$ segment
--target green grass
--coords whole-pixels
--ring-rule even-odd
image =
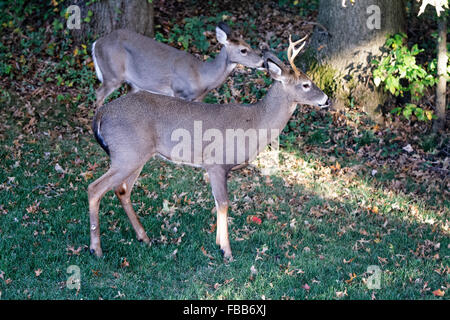
[[[88,253],[89,235],[87,185],[106,171],[109,159],[95,142],[80,110],[67,104],[53,104],[46,115],[41,114],[49,108],[45,101],[33,105],[38,122],[32,132],[26,132],[27,119],[12,116],[18,102],[14,99],[2,99],[5,128],[2,133],[0,184],[0,290],[2,299],[259,299],[337,299],[336,292],[347,292],[343,299],[370,299],[373,293],[377,299],[433,299],[432,291],[448,286],[448,230],[443,229],[448,213],[448,206],[438,209],[419,199],[378,187],[372,176],[359,172],[333,174],[316,155],[298,150],[284,151],[280,174],[268,178],[252,167],[233,173],[229,181],[231,208],[230,236],[235,262],[225,264],[215,244],[215,232],[210,232],[215,220],[213,197],[201,170],[168,164],[160,160],[152,160],[146,166],[131,198],[153,243],[151,247],[139,243],[118,201],[111,191],[101,201],[101,221],[103,257],[98,259]],[[369,290],[365,283],[370,275],[367,271],[369,265],[377,265],[382,269],[381,290]],[[70,265],[79,266],[81,273],[81,290],[68,289],[65,284],[70,275],[66,271]],[[247,215],[258,215],[262,220],[262,225],[248,224]],[[310,144],[322,143],[323,128],[318,128],[311,136],[319,135]],[[171,211],[163,210],[163,201],[168,201]],[[258,274],[252,276],[250,269],[253,265]],[[57,163],[65,173],[54,170]],[[357,277],[349,281],[351,274]]]

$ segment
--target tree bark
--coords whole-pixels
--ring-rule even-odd
[[[153,27],[154,11],[152,1],[144,0],[104,0],[96,1],[87,6],[87,0],[75,0],[71,3],[80,6],[82,21],[80,30],[72,30],[74,36],[76,40],[81,41],[91,34],[96,38],[107,34],[116,29],[124,28],[129,29],[147,36],[154,37],[154,25]],[[92,14],[86,23],[85,19],[88,15],[89,10]]]
[[[446,94],[447,72],[447,65],[448,61],[447,50],[447,18],[444,12],[443,18],[439,19],[438,28],[439,37],[438,38],[438,47],[437,70],[439,78],[436,91],[436,105],[435,109],[437,118],[434,121],[433,127],[433,131],[436,132],[445,129],[446,121]]]
[[[370,81],[372,67],[371,62],[375,57],[381,54],[381,50],[388,36],[400,32],[404,32],[406,28],[406,15],[405,4],[403,0],[358,0],[352,5],[350,1],[346,0],[346,7],[342,7],[342,1],[332,0],[320,0],[318,20],[329,32],[325,33],[318,28],[313,37],[313,44],[317,49],[317,58],[320,64],[331,66],[337,73],[338,88],[341,88],[337,94],[337,105],[343,107],[349,96],[359,99],[358,103],[362,105],[367,113],[373,116],[374,120],[380,115],[379,111],[387,96],[382,91],[377,89]]]

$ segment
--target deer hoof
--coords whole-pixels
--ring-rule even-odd
[[[150,240],[147,235],[146,235],[142,237],[138,237],[138,241],[141,243],[150,244],[151,241]]]
[[[228,255],[230,256],[224,256],[224,262],[226,263],[230,263],[234,261],[234,260],[232,256],[233,255]]]
[[[224,250],[225,249],[220,249],[220,252],[223,257],[225,262],[232,262],[233,260],[233,258],[231,252],[226,253]]]
[[[92,248],[90,250],[90,254],[95,255],[98,257],[101,257],[102,255],[102,250],[100,249],[96,250]]]

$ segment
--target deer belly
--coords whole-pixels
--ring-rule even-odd
[[[192,167],[196,167],[198,168],[203,167],[201,166],[203,165],[190,162],[185,161],[182,159],[172,159],[163,155],[159,153],[158,152],[158,156],[162,159],[168,162],[172,163],[176,165],[187,165]]]
[[[133,92],[140,91],[146,91],[155,94],[157,94],[169,96],[174,96],[174,94],[173,90],[169,87],[164,88],[160,88],[156,89],[151,87],[142,87],[134,83],[128,82],[132,87],[133,88]]]

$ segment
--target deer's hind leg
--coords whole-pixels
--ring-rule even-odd
[[[97,107],[99,107],[103,105],[106,98],[117,89],[120,88],[121,85],[123,81],[118,79],[114,79],[106,80],[105,78],[105,80],[101,85],[96,91],[96,103]]]
[[[90,219],[90,251],[98,256],[102,256],[102,251],[100,241],[99,207],[100,201],[105,194],[107,192],[114,189],[123,183],[125,179],[134,173],[139,168],[120,168],[112,166],[104,175],[89,185],[88,190],[89,209]]]
[[[138,218],[138,217],[133,208],[130,198],[132,189],[143,167],[142,166],[134,172],[122,182],[119,186],[115,188],[115,194],[119,199],[136,233],[138,240],[148,244],[151,242]]]
[[[98,108],[103,105],[105,100],[114,90],[118,89],[125,80],[124,76],[125,70],[124,59],[126,59],[126,55],[123,51],[114,46],[112,46],[102,42],[95,45],[95,50],[93,47],[93,56],[96,73],[102,85],[96,90],[96,104]]]

